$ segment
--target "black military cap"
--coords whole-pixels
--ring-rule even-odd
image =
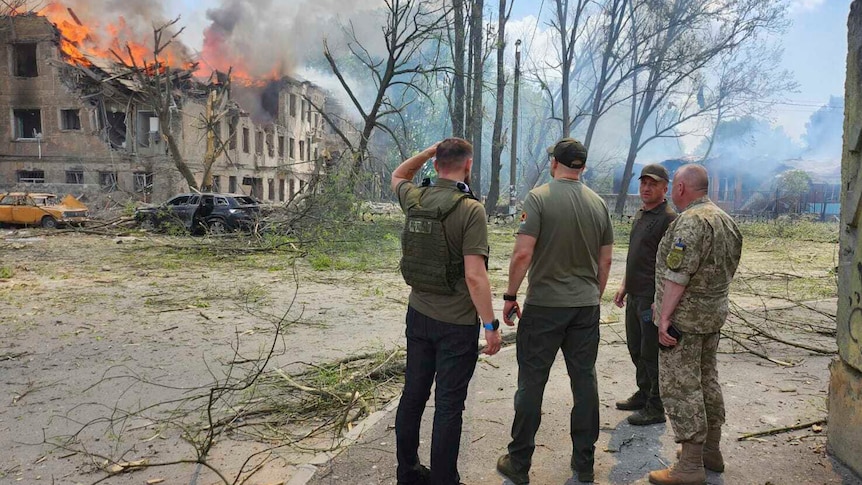
[[[553,150],[553,156],[558,162],[571,168],[582,168],[586,162],[588,153],[586,147],[580,142],[572,138],[563,138],[554,145]]]
[[[664,181],[669,182],[669,174],[666,168],[659,164],[651,164],[646,166],[642,169],[641,174],[639,180],[645,177],[649,177],[657,181]]]

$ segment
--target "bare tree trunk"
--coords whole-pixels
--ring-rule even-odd
[[[474,192],[481,200],[482,188],[482,143],[483,121],[483,75],[484,67],[483,44],[484,24],[483,26],[484,0],[474,0],[471,15],[471,40],[473,59],[472,115],[471,132],[474,151],[474,159],[471,177]]]
[[[452,107],[451,111],[453,136],[464,138],[465,134],[465,71],[465,59],[466,29],[464,11],[464,0],[453,0],[454,22],[453,71],[454,69],[453,90],[452,98],[450,101]]]
[[[485,206],[487,215],[495,214],[497,203],[500,193],[500,174],[502,167],[501,157],[505,144],[502,131],[503,125],[506,81],[504,65],[505,57],[505,30],[509,15],[506,0],[500,0],[497,39],[497,66],[495,119],[493,128],[491,170],[491,182]]]
[[[190,189],[194,191],[198,190],[198,185],[194,175],[184,160],[176,140],[169,128],[164,132],[163,137],[167,142],[170,155],[180,173],[186,181]],[[163,117],[160,113],[160,118],[164,120],[168,120],[167,116]]]

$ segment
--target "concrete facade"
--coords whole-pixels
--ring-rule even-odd
[[[862,238],[859,233],[862,228],[862,85],[862,0],[853,0],[848,23],[848,49],[845,103],[844,144],[842,167],[842,191],[839,267],[839,293],[837,323],[839,358],[830,366],[831,374],[829,401],[829,447],[836,457],[847,464],[858,473],[862,474],[862,370]]]
[[[201,117],[205,110],[204,100],[194,96],[186,96],[176,112],[176,119],[160,120],[150,110],[131,101],[131,93],[120,83],[104,82],[98,90],[85,87],[81,70],[68,64],[60,48],[60,33],[44,18],[33,14],[0,18],[0,190],[51,190],[61,193],[108,195],[117,200],[134,199],[158,202],[189,189],[169,156],[161,132],[170,125],[178,136],[181,153],[200,183],[207,140]],[[278,94],[276,112],[265,122],[256,122],[249,113],[233,101],[227,118],[218,124],[220,139],[227,141],[228,148],[218,159],[213,168],[214,181],[220,191],[251,194],[265,201],[284,202],[303,189],[317,171],[323,148],[323,119],[304,98],[309,97],[322,110],[325,105],[325,93],[313,84],[286,77],[267,86]]]

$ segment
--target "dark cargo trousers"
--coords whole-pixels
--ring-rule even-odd
[[[397,482],[406,484],[420,483],[417,468],[419,464],[418,451],[422,416],[430,395],[432,383],[436,382],[435,393],[435,408],[431,444],[431,483],[435,485],[457,485],[460,481],[457,465],[462,427],[462,415],[470,381],[478,359],[478,343],[479,325],[459,325],[438,321],[408,307],[406,319],[407,361],[404,390],[396,413]]]
[[[517,332],[518,387],[514,400],[515,414],[512,430],[512,440],[507,448],[513,465],[518,471],[528,472],[535,446],[535,436],[540,425],[544,389],[557,353],[561,348],[566,363],[574,403],[571,412],[570,430],[573,449],[571,463],[573,471],[589,472],[593,470],[595,444],[599,434],[599,402],[595,369],[599,340],[599,306],[568,308],[557,308],[525,305]]]
[[[627,299],[625,318],[626,335],[628,350],[636,369],[636,381],[639,393],[646,401],[649,407],[658,410],[663,410],[659,387],[658,362],[659,356],[658,327],[651,321],[644,321],[642,317],[645,311],[651,311],[653,297],[644,297],[629,295]]]

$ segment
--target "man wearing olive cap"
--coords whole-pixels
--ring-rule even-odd
[[[529,483],[529,472],[535,447],[535,436],[540,424],[543,392],[558,350],[562,350],[569,376],[574,402],[571,412],[572,470],[576,479],[583,482],[593,482],[594,451],[599,432],[599,404],[595,366],[599,340],[600,298],[605,288],[611,264],[613,233],[609,212],[604,200],[581,182],[587,159],[587,149],[573,138],[564,138],[554,146],[551,164],[552,181],[532,190],[525,199],[521,221],[509,268],[508,290],[504,295],[504,318],[507,325],[515,325],[510,317],[513,311],[521,318],[517,333],[518,388],[514,400],[515,413],[508,452],[498,460],[497,470],[517,485]],[[516,295],[529,269],[530,277],[522,315]]]
[[[669,179],[668,170],[658,163],[644,166],[640,175],[639,195],[643,204],[636,214],[631,229],[625,276],[613,299],[619,308],[626,306],[625,320],[627,345],[632,361],[636,368],[636,382],[638,389],[630,398],[616,403],[617,409],[637,411],[628,418],[629,423],[635,425],[647,425],[666,422],[666,418],[659,391],[658,360],[658,329],[653,321],[651,308],[654,300],[655,284],[656,253],[660,241],[671,222],[678,216],[666,200]]]

